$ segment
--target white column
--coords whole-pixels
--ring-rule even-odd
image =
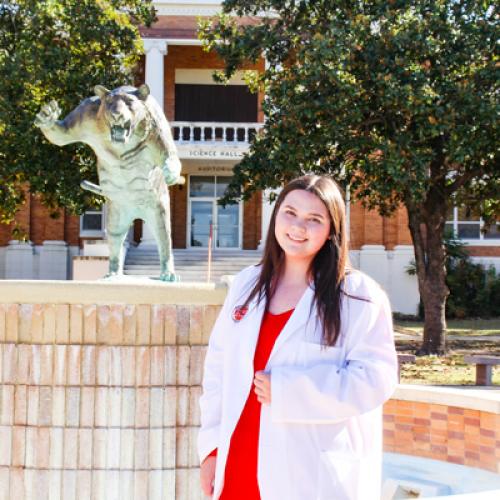
[[[34,262],[35,258],[33,245],[30,241],[24,242],[16,240],[10,240],[5,252],[5,279],[36,279]]]
[[[168,52],[168,48],[166,40],[162,39],[143,39],[146,57],[145,68],[145,83],[149,86],[151,94],[157,101],[161,108],[164,109],[164,57]]]
[[[164,108],[164,57],[168,52],[168,46],[165,39],[146,39],[143,40],[146,55],[145,68],[145,83],[149,86],[150,92],[163,110]],[[156,247],[156,242],[152,233],[145,222],[142,223],[142,231],[141,246],[152,246]]]

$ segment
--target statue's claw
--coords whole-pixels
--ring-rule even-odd
[[[58,103],[53,100],[49,103],[44,105],[36,116],[34,123],[36,127],[43,128],[48,128],[52,127],[59,117],[61,113]]]
[[[178,282],[180,281],[180,277],[174,273],[172,272],[162,272],[159,277],[159,278],[161,281],[170,282]]]

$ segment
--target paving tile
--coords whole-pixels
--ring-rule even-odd
[[[61,498],[62,489],[62,470],[49,470],[49,500],[65,500]]]
[[[107,439],[107,429],[99,428],[93,428],[93,467],[99,469],[106,469],[106,461]],[[95,471],[94,473],[94,479],[95,477]]]
[[[161,470],[162,468],[163,441],[162,436],[163,432],[161,428],[157,429],[151,429],[149,432],[149,468]]]
[[[119,497],[119,471],[113,471],[107,471],[106,476],[106,500],[121,500]]]
[[[77,500],[91,500],[91,485],[92,475],[90,471],[84,470],[78,470],[76,474],[77,479],[76,480],[76,496]]]
[[[54,384],[62,386],[66,386],[67,374],[67,345],[54,345]]]
[[[56,308],[54,304],[43,304],[43,342],[47,344],[54,344],[56,337]]]
[[[7,305],[2,303],[1,305],[0,303],[0,342],[5,342],[6,338],[6,319]],[[1,373],[0,371],[0,375],[1,377]],[[2,488],[0,488],[1,492]],[[2,498],[0,495],[0,499]],[[8,481],[8,476],[7,479]]]
[[[14,384],[19,383],[17,377],[17,357],[18,353],[16,344],[12,343],[3,344],[3,355],[2,368],[3,372],[2,379],[3,384]]]
[[[135,433],[134,429],[121,429],[121,434],[120,439],[121,439],[120,462],[120,469],[134,469],[134,457],[135,451],[134,447],[135,439]]]
[[[92,468],[92,453],[93,449],[92,445],[93,443],[92,432],[92,428],[81,428],[77,430],[78,432],[78,468],[87,470]]]
[[[5,322],[6,326],[5,341],[9,342],[18,343],[19,323],[19,317],[18,313],[19,309],[19,304],[8,304],[7,307]]]
[[[83,342],[88,345],[91,344],[95,344],[97,341],[97,305],[84,305],[83,308]]]
[[[139,469],[147,470],[149,463],[149,429],[135,429],[134,454],[134,465],[136,470]]]
[[[135,305],[126,305],[123,312],[123,343],[126,345],[131,345],[135,346],[136,342],[137,318],[137,310]]]
[[[64,470],[62,477],[62,498],[65,500],[78,500],[76,497],[76,471],[72,470]]]
[[[177,389],[172,386],[170,387],[166,387],[164,391],[163,417],[163,423],[164,427],[175,427],[177,418]]]
[[[40,385],[52,385],[54,374],[54,345],[40,345]]]
[[[59,344],[69,344],[69,304],[56,304],[56,342]]]
[[[50,429],[47,427],[38,427],[35,434],[36,438],[35,447],[36,467],[39,469],[48,469],[50,461]]]
[[[138,428],[138,427],[145,428],[149,427],[149,420],[150,398],[150,388],[138,388],[136,391],[136,404],[135,427]]]
[[[151,333],[151,316],[151,306],[149,305],[142,304],[137,306],[137,322],[136,343],[137,345],[146,346],[150,345]]]
[[[189,367],[190,361],[191,347],[182,345],[177,347],[177,385],[189,385]]]
[[[165,385],[170,386],[175,386],[177,379],[177,346],[165,346],[165,360],[164,364],[165,368]]]
[[[191,347],[190,352],[189,377],[189,385],[201,385],[203,376],[204,362],[206,350],[206,346],[200,346],[196,345]]]
[[[53,405],[52,398],[52,387],[41,386],[39,396],[39,405],[38,424],[41,426],[52,426],[52,409]]]
[[[31,346],[28,344],[21,344],[17,346],[17,359],[16,382],[18,384],[30,384],[30,374],[31,352]]]
[[[27,393],[28,406],[27,407],[27,424],[31,426],[38,426],[39,404],[39,387],[35,386],[28,386]]]
[[[122,395],[122,391],[121,387],[110,387],[108,394],[108,402],[109,406],[108,413],[108,426],[113,427],[120,427],[121,423],[121,415]]]
[[[87,386],[91,386],[95,385],[96,381],[96,345],[83,345],[82,348],[81,375],[81,381],[83,385]]]
[[[108,412],[109,408],[108,399],[108,395],[109,389],[106,387],[97,387],[95,391],[95,410],[94,414],[95,420],[95,426],[100,427],[108,427]]]
[[[166,345],[176,345],[177,341],[177,311],[175,305],[165,305],[163,310],[164,322],[164,341]]]
[[[135,402],[136,390],[133,388],[122,388],[121,415],[121,427],[134,427],[135,423]]]
[[[119,469],[120,465],[120,456],[121,452],[120,445],[120,436],[121,432],[120,428],[109,428],[107,431],[107,439],[106,446],[107,448],[106,455],[107,453],[106,464],[107,469]],[[118,488],[115,489],[118,491]]]
[[[136,500],[134,497],[134,472],[130,470],[121,470],[120,473],[119,498],[122,500]]]
[[[189,337],[189,345],[198,345],[202,343],[203,335],[203,306],[195,305],[197,306],[190,306],[190,314]]]
[[[149,386],[150,384],[151,361],[150,356],[150,347],[144,346],[140,346],[136,348],[136,382],[137,386]]]
[[[110,385],[115,386],[121,386],[122,382],[122,372],[121,347],[115,346],[111,346],[109,348],[110,367],[109,372],[109,381]]]
[[[12,428],[9,426],[0,426],[0,466],[10,466],[11,464],[12,437]]]
[[[83,306],[79,304],[71,304],[70,307],[70,336],[69,340],[71,344],[81,344],[83,341]]]
[[[31,323],[33,308],[33,304],[20,304],[18,311],[18,336],[19,342],[26,343],[30,344],[31,340]]]
[[[150,344],[159,346],[164,344],[164,306],[160,304],[151,304],[151,339]]]
[[[26,425],[27,421],[27,385],[18,385],[16,386],[11,386],[14,390],[14,425]]]
[[[136,382],[136,347],[127,346],[121,348],[121,361],[122,365],[121,369],[122,373],[122,385],[128,387],[134,387]]]
[[[65,424],[65,414],[66,416],[65,407],[66,391],[64,387],[53,387],[52,392],[52,426],[59,426],[63,427]]]
[[[80,385],[81,381],[81,368],[82,350],[82,346],[78,345],[69,345],[67,348],[68,363],[67,374],[67,385]]]
[[[80,420],[80,395],[81,389],[78,387],[66,387],[66,426],[73,427],[78,427]]]
[[[11,463],[12,467],[25,467],[26,443],[26,426],[12,426],[12,444],[11,448],[12,452]]]
[[[151,386],[164,386],[165,382],[165,346],[152,346],[150,349],[150,367],[151,365],[150,382]]]
[[[190,316],[190,311],[189,306],[177,306],[177,326],[176,324],[177,332],[177,345],[185,345],[189,343]]]

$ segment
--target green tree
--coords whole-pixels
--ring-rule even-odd
[[[4,1],[0,3],[0,223],[10,223],[24,200],[27,184],[32,193],[39,193],[47,206],[56,211],[57,207],[64,207],[76,213],[101,201],[79,188],[81,179],[97,180],[94,154],[84,145],[62,148],[49,144],[33,123],[36,114],[44,103],[56,99],[64,113],[71,111],[82,99],[92,94],[95,84],[102,84],[110,88],[134,82],[134,71],[141,53],[142,44],[138,29],[138,25],[149,25],[155,19],[151,0],[20,0]]]
[[[266,121],[263,133],[255,138],[249,152],[235,170],[235,176],[225,201],[237,198],[242,185],[244,197],[259,189],[278,187],[281,183],[306,172],[326,173],[350,185],[352,197],[388,216],[400,203],[406,207],[415,251],[419,289],[425,312],[424,338],[419,353],[442,353],[445,349],[445,305],[448,292],[445,280],[445,253],[443,238],[447,210],[452,202],[481,207],[483,215],[491,219],[498,212],[500,195],[498,151],[498,11],[493,2],[460,0],[382,1],[338,1],[316,0],[259,1],[225,0],[222,15],[200,24],[200,36],[208,49],[215,50],[225,62],[225,71],[215,77],[223,81],[246,61],[266,56],[267,70],[249,83],[261,85],[266,94],[263,105]],[[238,23],[238,16],[254,16],[266,11],[272,13],[256,24]]]

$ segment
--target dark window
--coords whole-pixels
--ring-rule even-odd
[[[236,122],[257,122],[257,94],[252,94],[245,85],[211,85],[175,84],[175,121]]]

